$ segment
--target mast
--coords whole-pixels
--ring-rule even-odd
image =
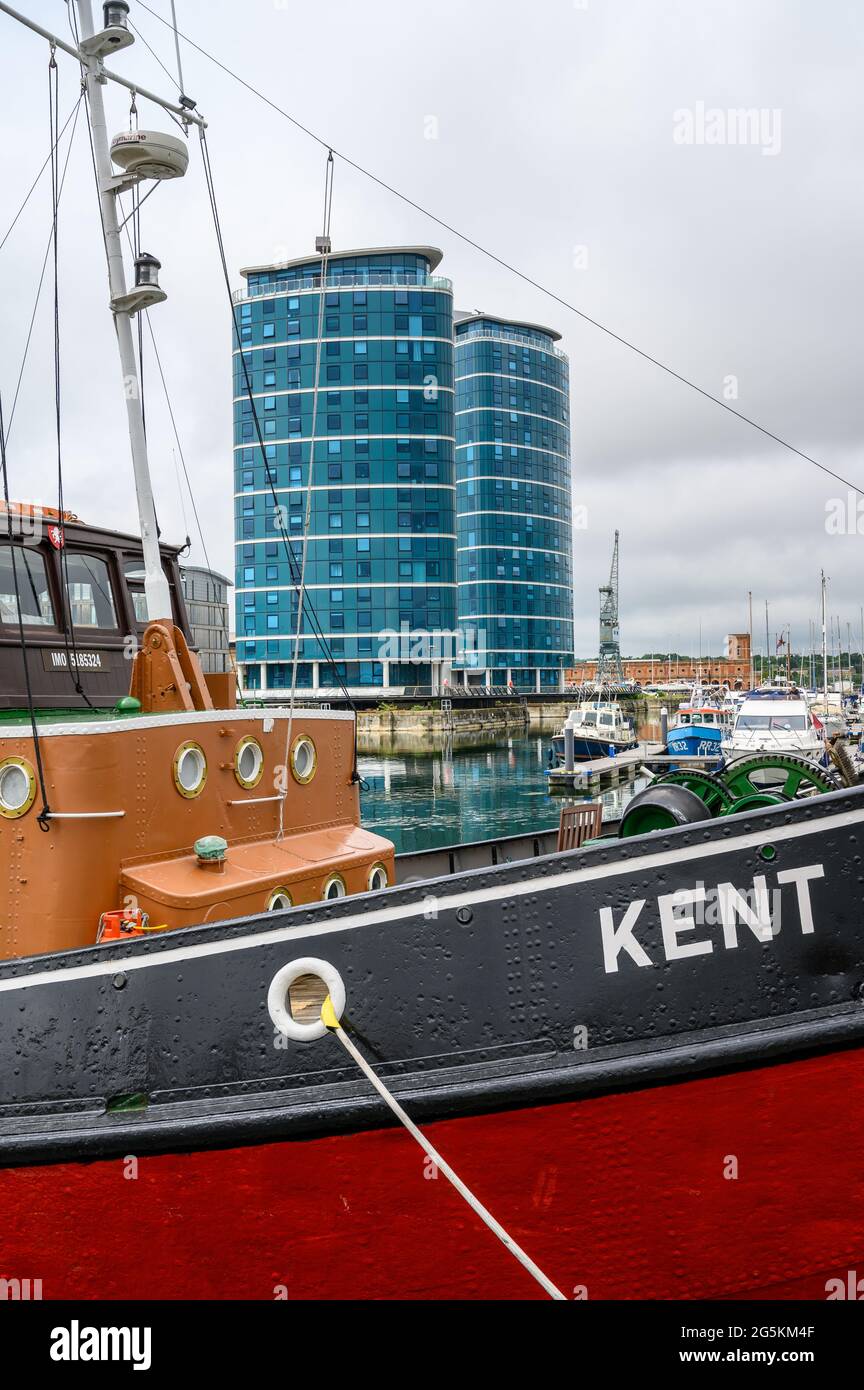
[[[770,685],[771,677],[771,661],[770,644],[769,621],[769,607],[767,599],[765,605],[765,621],[766,643],[766,657],[768,665],[768,682]]]
[[[162,566],[158,530],[146,441],[138,367],[135,352],[130,312],[116,305],[127,293],[127,288],[115,194],[112,187],[116,180],[111,162],[104,107],[102,84],[99,80],[100,59],[82,50],[81,57],[88,100],[103,231],[108,263],[109,282],[126,405],[145,571],[145,591],[148,620],[172,619],[170,588]],[[76,0],[83,42],[93,37],[94,30],[90,0]]]
[[[825,570],[821,570],[822,580],[822,696],[825,702],[824,714],[828,718],[828,632],[825,625]]]

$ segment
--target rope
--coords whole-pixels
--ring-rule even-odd
[[[558,1301],[567,1301],[564,1295],[464,1183],[405,1112],[342,1028],[334,1012],[329,994],[322,1005],[321,1018],[325,1025],[338,1039],[391,1111],[464,1200],[514,1257],[541,1286],[551,1299]]]
[[[18,576],[16,548],[12,540],[12,524],[6,448],[6,436],[3,417],[2,394],[0,394],[0,462],[2,466],[3,488],[6,510],[7,532],[13,575],[18,622],[19,642],[24,670],[27,705],[30,720],[42,805],[42,809],[37,819],[41,831],[49,832],[50,807],[47,796],[38,729],[30,676],[27,646],[24,633]]]

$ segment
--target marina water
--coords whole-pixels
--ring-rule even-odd
[[[360,743],[361,815],[364,826],[394,841],[398,853],[549,829],[558,826],[562,805],[574,804],[576,798],[547,794],[545,774],[553,731],[552,727],[496,737],[485,734],[456,736],[433,748],[381,740],[377,745],[366,735]],[[617,819],[624,804],[647,783],[636,777],[598,794],[604,806],[604,819]],[[639,728],[640,739],[658,737],[653,724]]]

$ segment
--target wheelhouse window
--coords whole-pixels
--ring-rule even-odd
[[[124,565],[125,578],[132,602],[136,623],[146,626],[148,620],[146,595],[145,590],[145,572],[143,558],[125,558]]]
[[[44,557],[39,550],[23,546],[0,545],[0,619],[4,625],[17,625],[19,620],[16,599],[15,574],[17,570],[17,586],[20,597],[21,620],[25,626],[56,627],[56,621]],[[13,551],[15,568],[13,572]]]
[[[94,555],[78,553],[69,553],[63,563],[63,568],[72,620],[76,628],[104,630],[117,630],[116,610],[108,565],[104,559]]]

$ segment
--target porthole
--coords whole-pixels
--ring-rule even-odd
[[[333,900],[345,897],[347,891],[345,882],[341,875],[334,874],[329,877],[325,883],[322,895],[322,899],[326,901]]]
[[[287,889],[281,887],[274,890],[270,895],[267,905],[267,911],[283,911],[293,906],[293,901],[290,894]]]
[[[264,755],[261,746],[254,737],[245,737],[238,743],[235,751],[234,768],[236,780],[243,788],[248,789],[256,787],[262,778],[264,767]]]
[[[25,760],[13,757],[0,761],[0,814],[7,818],[16,818],[24,815],[33,804],[36,794],[36,781],[33,767]]]
[[[290,760],[292,774],[296,781],[302,784],[310,782],[315,775],[317,764],[317,752],[312,739],[305,735],[300,735],[294,742],[291,749]]]
[[[388,887],[388,876],[386,868],[382,863],[376,863],[371,867],[368,877],[368,887],[369,891],[379,891]]]
[[[207,769],[205,754],[199,745],[193,742],[188,742],[180,745],[175,754],[173,764],[174,785],[182,796],[189,799],[197,797],[202,791],[206,781]]]

